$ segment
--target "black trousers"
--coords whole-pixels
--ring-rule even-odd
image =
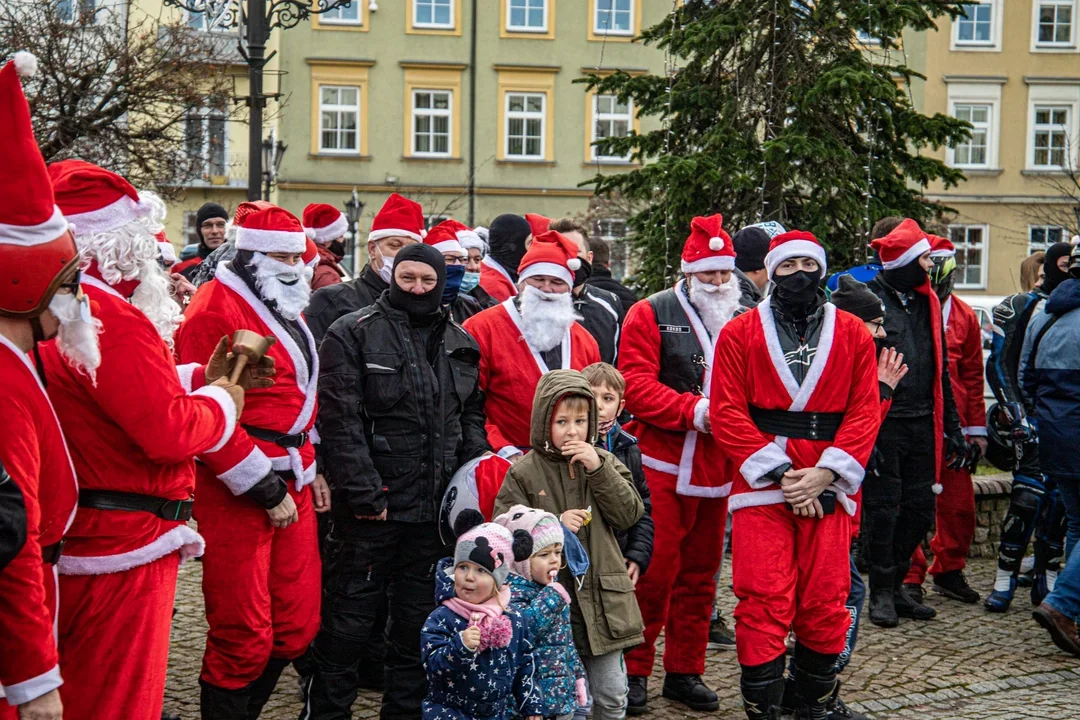
[[[880,452],[877,476],[868,474],[863,485],[863,516],[861,529],[863,550],[870,566],[870,584],[872,589],[894,586],[902,581],[910,564],[911,555],[934,524],[935,498],[932,487],[935,481],[937,466],[935,443],[941,440],[935,437],[933,416],[915,418],[885,418],[876,443]]]
[[[420,635],[423,624],[434,607],[434,573],[437,562],[448,553],[435,523],[359,521],[344,529],[335,527],[334,548],[325,580],[321,626],[312,648],[315,669],[307,688],[308,700],[300,720],[351,720],[351,708],[358,694],[360,664],[379,625],[376,621],[384,601],[389,608],[386,627],[385,688],[380,717],[384,720],[413,719],[421,717],[421,704],[428,688],[420,654]]]

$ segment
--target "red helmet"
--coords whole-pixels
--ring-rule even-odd
[[[21,318],[35,318],[44,311],[60,286],[73,280],[79,269],[79,255],[67,222],[55,203],[52,186],[32,130],[29,108],[19,78],[32,76],[36,70],[36,59],[30,53],[20,52],[0,70],[0,136],[6,144],[4,173],[0,173],[0,315]]]

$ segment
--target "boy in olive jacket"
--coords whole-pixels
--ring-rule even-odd
[[[609,452],[592,447],[597,435],[597,409],[591,386],[579,371],[557,369],[543,376],[537,386],[531,418],[531,450],[509,470],[495,502],[494,513],[499,515],[518,504],[553,512],[571,532],[575,532],[588,554],[591,566],[578,583],[565,568],[559,581],[572,593],[571,620],[575,641],[586,671],[593,708],[593,720],[621,719],[626,715],[628,685],[622,651],[643,642],[643,623],[615,532],[631,528],[644,514],[644,505],[632,482],[630,471]]]

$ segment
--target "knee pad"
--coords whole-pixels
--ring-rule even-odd
[[[1022,558],[1035,526],[1040,507],[1046,494],[1040,483],[1037,485],[1020,482],[1020,475],[1012,488],[1009,508],[1003,520],[999,550],[999,566],[1002,570],[1017,572]],[[1034,483],[1038,482],[1028,478],[1024,478]]]
[[[799,669],[815,675],[824,675],[834,670],[838,654],[834,653],[820,653],[805,646],[796,641],[793,657],[795,666]]]
[[[1066,510],[1058,492],[1055,490],[1050,492],[1044,504],[1046,509],[1045,515],[1041,519],[1036,533],[1035,552],[1035,567],[1036,573],[1042,573],[1046,571],[1058,572],[1064,560],[1064,553],[1065,539],[1068,527]]]

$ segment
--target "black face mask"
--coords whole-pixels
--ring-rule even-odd
[[[1072,248],[1068,243],[1056,243],[1047,249],[1044,261],[1044,280],[1042,286],[1042,290],[1048,294],[1052,292],[1058,285],[1069,277],[1068,273],[1059,269],[1057,263],[1060,258],[1069,256]]]
[[[574,287],[578,287],[584,284],[592,275],[593,270],[590,262],[583,258],[578,258],[581,264],[579,268],[575,271],[574,280]]]
[[[883,277],[889,285],[898,291],[906,293],[912,291],[927,281],[927,274],[917,259],[901,267],[893,269],[886,269],[882,271]]]
[[[441,314],[442,298],[446,283],[445,261],[441,253],[432,246],[424,244],[415,244],[404,247],[394,258],[394,272],[389,289],[389,303],[393,308],[407,313],[413,325],[426,325],[436,321]],[[438,279],[434,288],[422,294],[415,294],[400,287],[397,283],[396,271],[399,264],[405,261],[413,261],[425,264],[434,269]]]
[[[783,309],[796,319],[805,318],[813,311],[817,304],[818,296],[818,287],[822,274],[820,268],[812,272],[800,271],[784,276],[774,275],[773,280],[776,286],[775,293],[777,299]]]
[[[334,240],[328,244],[328,250],[339,260],[343,259],[346,252],[345,242],[341,240]]]

